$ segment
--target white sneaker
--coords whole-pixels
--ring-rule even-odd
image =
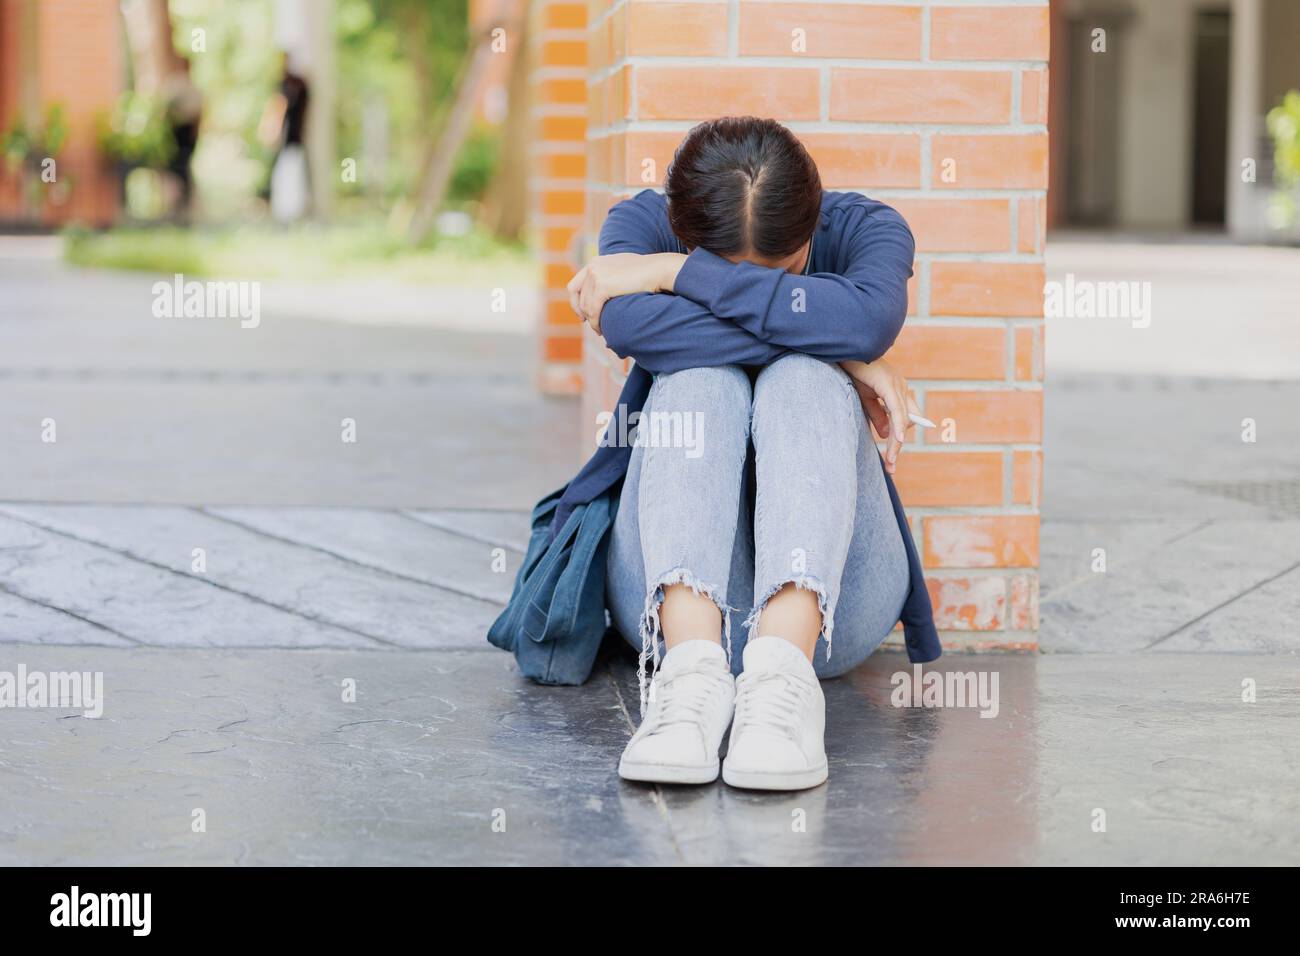
[[[743,653],[744,670],[737,679],[736,707],[723,774],[724,782],[735,787],[770,790],[800,790],[818,786],[828,778],[828,765],[824,747],[825,700],[812,664],[795,645],[779,637],[767,636],[748,642]]]
[[[649,704],[645,717],[624,751],[618,769],[623,779],[651,782],[701,784],[715,781],[719,772],[719,748],[732,715],[735,698],[735,685],[723,647],[708,640],[688,640],[668,650],[651,684]]]

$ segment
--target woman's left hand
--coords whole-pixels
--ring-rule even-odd
[[[885,456],[886,469],[892,476],[896,469],[898,456],[906,439],[906,432],[914,426],[908,414],[917,408],[912,400],[905,377],[882,358],[870,363],[858,361],[842,362],[841,366],[851,377],[867,414],[878,435],[887,441]]]
[[[600,317],[605,303],[611,298],[635,293],[671,291],[678,272],[686,257],[675,253],[650,254],[618,253],[595,258],[578,272],[567,285],[571,307],[597,334],[601,334]]]

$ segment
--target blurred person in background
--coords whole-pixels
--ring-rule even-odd
[[[203,94],[192,80],[189,61],[180,58],[177,68],[165,78],[162,91],[174,146],[168,169],[177,178],[178,194],[173,213],[178,221],[187,222],[192,218],[194,186],[192,171],[192,160],[197,146],[204,103]]]
[[[265,145],[276,149],[270,180],[270,206],[273,219],[286,224],[298,221],[306,215],[309,196],[308,166],[304,142],[305,119],[309,100],[309,88],[306,79],[296,71],[291,56],[282,52],[282,78],[277,92],[268,103],[259,125],[259,138]]]

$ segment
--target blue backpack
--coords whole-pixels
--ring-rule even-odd
[[[498,648],[513,652],[523,676],[543,684],[576,685],[587,681],[606,629],[605,588],[609,534],[618,505],[617,491],[608,491],[590,502],[576,505],[557,534],[551,536],[551,525],[564,488],[540,500],[532,512],[532,530],[524,562],[519,571],[509,603],[488,631],[488,641]]]

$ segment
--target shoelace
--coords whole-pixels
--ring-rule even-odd
[[[740,728],[760,728],[796,739],[796,725],[810,693],[805,682],[791,675],[778,671],[750,672],[746,671],[737,679],[736,722]]]
[[[723,673],[712,673],[713,667],[706,670],[702,668],[686,670],[672,675],[665,680],[662,673],[657,678],[652,691],[652,698],[657,705],[655,711],[656,721],[648,734],[652,735],[679,724],[691,724],[703,729],[706,716],[707,705],[717,684],[724,680]]]

